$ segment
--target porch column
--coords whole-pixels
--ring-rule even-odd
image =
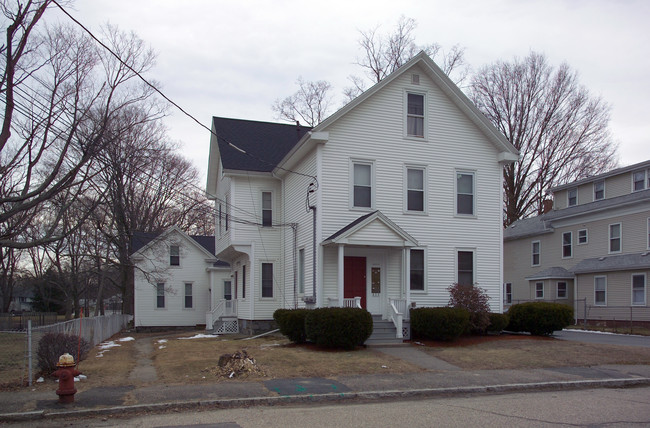
[[[338,247],[338,255],[337,272],[338,294],[339,307],[343,307],[344,291],[344,245],[340,244]]]
[[[411,302],[410,295],[410,249],[405,246],[403,251],[404,255],[403,259],[404,261],[405,282],[406,288],[405,292],[406,302],[406,311],[408,311],[410,307]]]

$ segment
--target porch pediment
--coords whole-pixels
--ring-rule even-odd
[[[342,228],[324,241],[322,245],[333,245],[337,244],[375,246],[404,247],[414,247],[418,246],[417,241],[409,234],[379,211],[374,211],[355,220]]]

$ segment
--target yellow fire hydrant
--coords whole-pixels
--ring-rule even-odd
[[[77,391],[74,385],[74,377],[82,373],[75,369],[76,364],[72,355],[66,353],[61,355],[57,364],[58,370],[53,373],[53,375],[59,378],[59,386],[55,393],[59,396],[59,403],[65,404],[74,402],[74,396]]]

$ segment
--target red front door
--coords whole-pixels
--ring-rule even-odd
[[[344,259],[344,298],[348,298],[361,297],[361,304],[362,308],[366,308],[366,257],[346,257]]]

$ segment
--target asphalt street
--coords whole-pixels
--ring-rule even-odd
[[[564,340],[576,341],[589,343],[630,346],[650,347],[650,336],[640,336],[621,334],[611,334],[599,332],[585,332],[577,330],[564,330],[560,331],[556,331],[553,335],[553,337]]]

